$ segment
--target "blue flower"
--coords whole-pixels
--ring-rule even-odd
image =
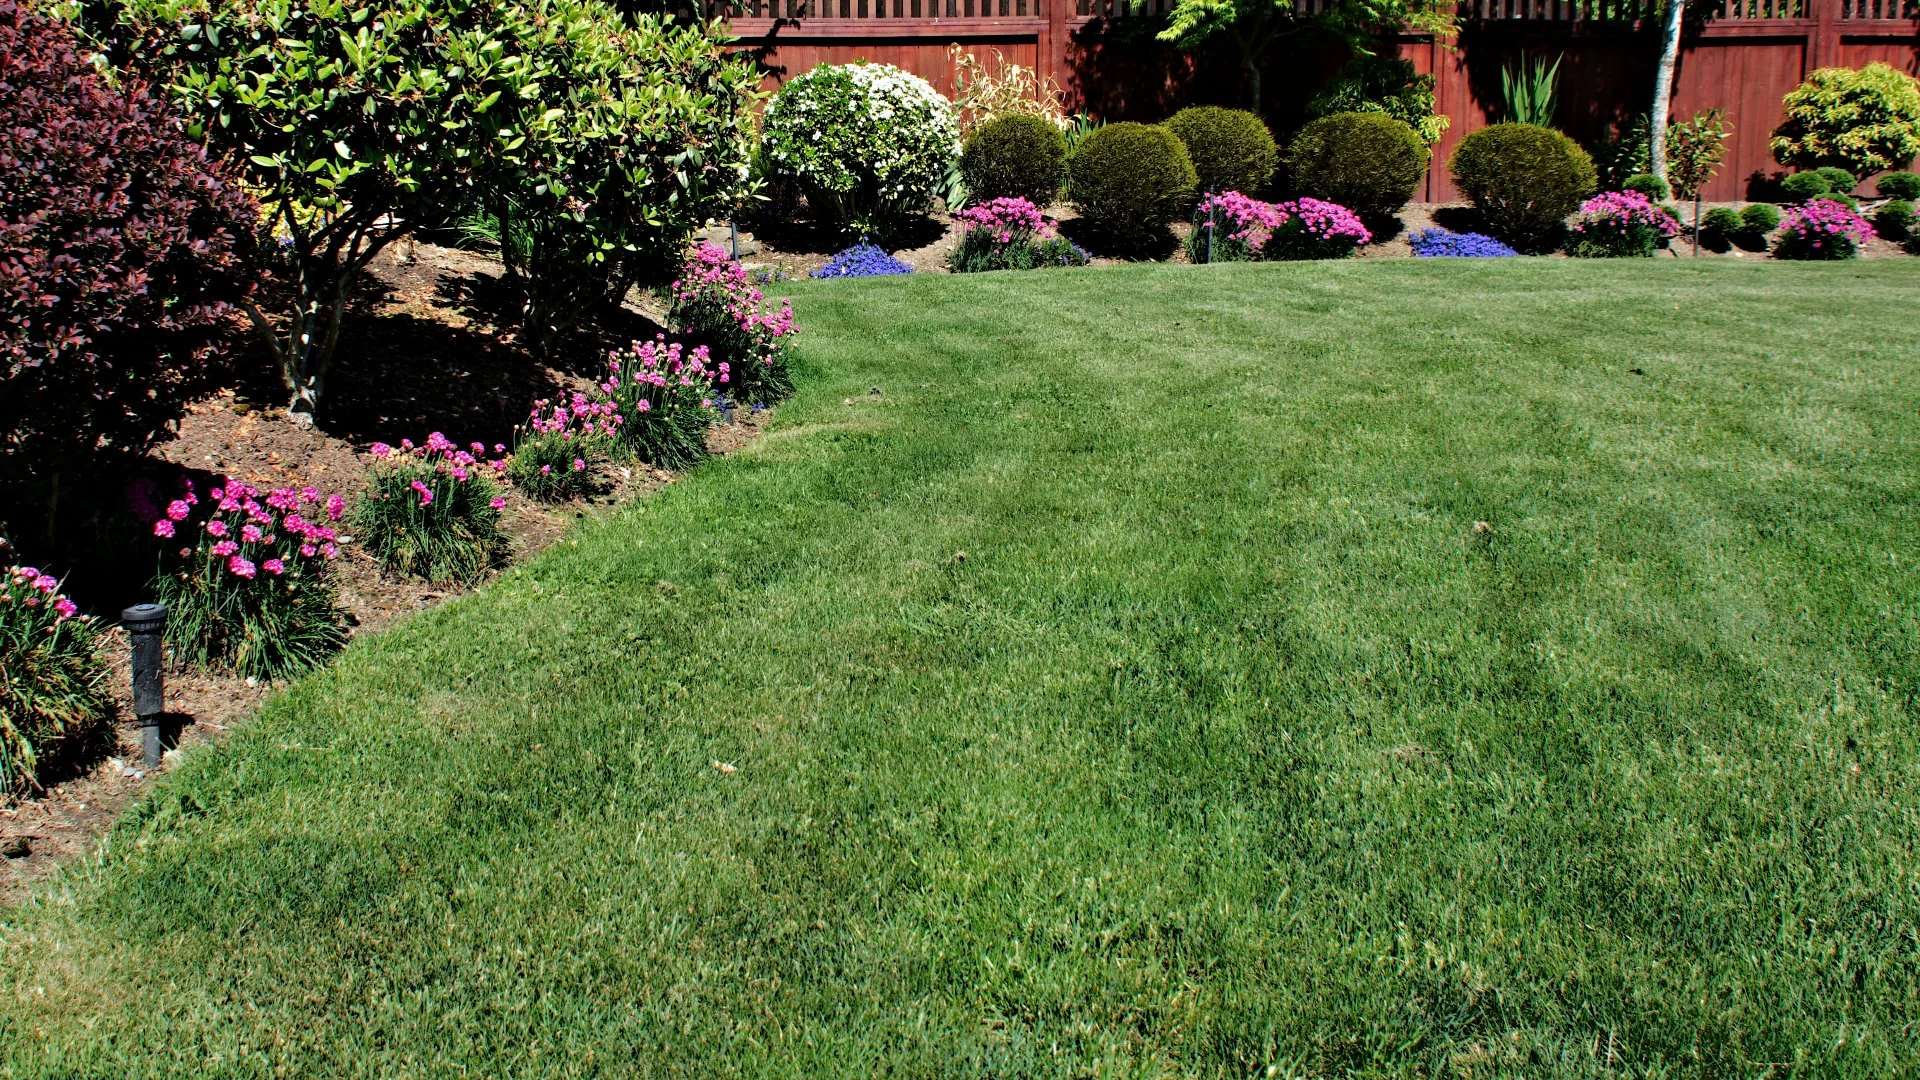
[[[829,262],[812,272],[809,277],[816,278],[862,277],[894,275],[912,273],[912,268],[871,243],[862,243],[838,253]]]
[[[1474,258],[1517,256],[1516,250],[1491,237],[1477,233],[1456,234],[1439,228],[1432,228],[1413,233],[1409,238],[1416,257],[1451,257]]]

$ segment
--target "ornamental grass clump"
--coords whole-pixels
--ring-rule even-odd
[[[327,565],[340,554],[335,528],[346,507],[340,495],[323,496],[315,488],[263,490],[231,477],[210,488],[203,502],[191,480],[182,477],[174,497],[161,507],[151,482],[137,483],[129,495],[135,514],[148,522],[161,547],[160,567],[152,584],[156,598],[168,607],[166,638],[176,665],[206,669],[228,669],[247,678],[281,679],[316,666],[342,647],[346,639],[345,616],[337,604]]]
[[[1266,246],[1267,258],[1279,260],[1311,260],[1344,258],[1352,255],[1357,248],[1370,242],[1373,236],[1356,214],[1342,205],[1311,198],[1302,198],[1276,205],[1283,221]]]
[[[60,593],[58,580],[32,566],[9,566],[0,580],[0,791],[16,796],[40,787],[38,778],[47,763],[64,751],[84,747],[95,740],[110,737],[114,710],[108,669],[101,653],[101,638],[92,617],[80,615],[75,603]]]
[[[1680,232],[1679,222],[1669,211],[1653,204],[1646,194],[1637,190],[1600,193],[1582,203],[1579,217],[1571,226],[1567,246],[1569,254],[1585,257],[1651,257],[1663,243]]]
[[[839,252],[826,263],[808,274],[812,278],[850,278],[912,274],[912,267],[892,256],[882,248],[871,243],[864,242]]]
[[[650,342],[638,342],[609,356],[607,377],[598,385],[601,399],[614,405],[623,420],[615,433],[619,448],[657,467],[673,469],[693,465],[706,455],[706,436],[715,419],[715,389],[727,386],[731,373],[726,364],[710,366],[707,346],[697,346],[689,350],[680,342],[669,342],[663,335]]]
[[[1261,260],[1268,257],[1268,244],[1287,219],[1274,204],[1251,198],[1236,190],[1204,197],[1195,210],[1192,230],[1186,241],[1188,259],[1194,263]]]
[[[748,271],[717,245],[702,242],[670,287],[670,320],[688,345],[706,347],[705,364],[716,373],[716,389],[730,401],[756,407],[769,406],[793,394],[793,386],[788,353],[790,340],[798,333],[790,301],[783,300],[778,310],[763,310],[764,295],[751,281]]]
[[[1777,258],[1800,260],[1836,260],[1856,257],[1873,234],[1872,226],[1857,213],[1830,199],[1817,198],[1788,212],[1782,223],[1774,252]]]
[[[518,430],[506,474],[515,487],[536,500],[554,502],[591,495],[597,480],[592,467],[607,457],[619,434],[624,418],[617,405],[610,401],[594,401],[576,391],[569,400],[540,399],[534,403],[527,421]]]
[[[360,542],[390,573],[413,576],[440,585],[471,585],[506,558],[510,542],[498,525],[506,501],[498,477],[506,471],[509,463],[502,457],[487,458],[484,443],[461,448],[436,431],[420,447],[405,439],[397,449],[378,441],[371,448],[368,492],[354,505],[349,519]],[[496,445],[495,456],[505,449]]]
[[[1085,251],[1057,233],[1056,224],[1027,198],[999,198],[985,204],[973,206],[954,214],[963,231],[949,259],[949,267],[954,273],[1085,265],[1090,259]]]
[[[1412,233],[1408,239],[1416,257],[1484,258],[1517,256],[1517,252],[1509,246],[1492,237],[1479,233],[1455,233],[1439,228],[1430,228]]]

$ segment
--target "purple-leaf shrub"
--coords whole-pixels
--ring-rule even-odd
[[[1670,212],[1652,202],[1646,194],[1636,191],[1602,192],[1582,202],[1578,217],[1569,229],[1568,253],[1589,257],[1643,257],[1653,255],[1661,243],[1679,233],[1680,224]]]
[[[252,201],[201,148],[178,133],[174,112],[135,78],[113,88],[98,77],[64,26],[14,2],[0,2],[0,482],[23,509],[43,509],[57,497],[54,477],[77,475],[102,448],[141,452],[182,414],[184,403],[200,390],[249,278],[245,266],[258,214]]]
[[[503,445],[494,445],[491,458],[485,445],[478,442],[462,448],[435,431],[422,446],[405,439],[398,448],[377,441],[370,449],[369,487],[354,506],[349,519],[359,542],[391,572],[416,576],[437,584],[469,585],[505,559],[510,541],[499,529],[500,515],[507,503],[498,479],[508,468]]]
[[[680,277],[671,284],[671,320],[690,345],[705,346],[712,363],[729,374],[718,388],[732,401],[754,406],[770,405],[791,395],[793,388],[787,354],[789,340],[798,332],[790,301],[783,301],[777,310],[764,310],[762,293],[752,282],[747,271],[716,244],[702,243],[683,267]]]
[[[1872,226],[1861,216],[1840,203],[1825,198],[1816,198],[1788,212],[1782,222],[1774,253],[1778,258],[1806,260],[1829,260],[1854,258],[1873,235]]]
[[[683,468],[696,462],[706,455],[706,435],[715,418],[716,395],[730,385],[732,367],[725,363],[711,364],[709,350],[703,345],[688,349],[680,342],[669,342],[663,335],[650,342],[638,342],[609,356],[607,377],[598,385],[598,399],[614,407],[623,419],[616,432],[620,447],[642,460],[662,468]]]
[[[262,490],[230,477],[209,489],[203,501],[191,479],[181,476],[177,489],[163,506],[156,485],[140,480],[128,491],[133,510],[148,525],[160,548],[160,567],[153,590],[170,611],[165,632],[176,662],[202,667],[225,667],[247,677],[282,678],[321,663],[346,641],[344,617],[336,604],[326,565],[339,556],[337,524],[346,507],[340,495],[324,496],[314,488]]]
[[[0,572],[0,791],[17,795],[39,788],[38,776],[49,758],[68,748],[83,747],[93,738],[110,735],[114,711],[108,670],[100,651],[101,638],[92,618],[80,614],[75,604],[61,593],[58,580],[34,567],[15,565]]]

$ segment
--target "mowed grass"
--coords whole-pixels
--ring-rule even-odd
[[[1920,1069],[1920,737],[1920,572],[1920,262],[1816,266],[1495,260],[1120,269],[793,284],[804,329],[802,390],[763,440],[575,536],[490,586],[365,642],[163,782],[89,865],[4,917],[3,1061],[12,1074],[1240,1077],[1898,1076]]]

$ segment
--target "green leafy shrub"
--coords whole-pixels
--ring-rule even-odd
[[[622,450],[660,468],[685,468],[707,456],[706,436],[714,421],[714,374],[705,345],[688,349],[661,336],[654,342],[640,342],[609,357],[607,377],[599,384],[597,399],[614,403],[622,419],[616,437]]]
[[[1376,54],[1357,58],[1346,65],[1329,86],[1311,99],[1307,107],[1307,115],[1313,119],[1344,112],[1375,113],[1392,117],[1412,127],[1429,147],[1438,142],[1450,125],[1450,118],[1435,113],[1435,77],[1429,74],[1417,74],[1411,62],[1396,56]]]
[[[724,215],[745,198],[751,158],[758,74],[743,57],[728,54],[720,26],[644,15],[629,19],[607,0],[516,0],[496,8],[506,52],[523,58],[522,66],[501,75],[509,92],[481,111],[474,124],[484,146],[471,197],[498,226],[506,274],[522,298],[522,339],[537,353],[552,355],[582,318],[617,304],[632,284],[659,286],[671,278],[687,239],[706,219]]]
[[[769,102],[763,120],[763,140],[769,160],[801,187],[815,213],[855,234],[883,231],[900,217],[926,210],[959,150],[956,109],[925,80],[889,65],[863,63],[837,66],[822,65],[789,81]]]
[[[108,668],[101,653],[102,639],[91,617],[80,615],[74,603],[60,593],[57,580],[33,567],[9,566],[0,575],[0,792],[16,796],[37,789],[42,769],[65,750],[110,737],[114,711]]]
[[[1885,63],[1874,62],[1860,69],[1821,68],[1782,100],[1786,117],[1774,131],[1769,145],[1775,159],[1786,166],[1804,169],[1837,166],[1859,176],[1908,167],[1920,152],[1920,82]]]
[[[606,457],[624,419],[612,402],[592,400],[576,391],[569,400],[540,399],[534,403],[527,421],[516,431],[515,444],[505,473],[515,487],[536,500],[552,502],[592,495],[598,479],[593,467]]]
[[[1836,193],[1850,193],[1858,184],[1858,178],[1854,173],[1836,166],[1824,166],[1814,170],[1827,181],[1829,191]]]
[[[1780,182],[1780,189],[1784,195],[1796,201],[1804,201],[1827,194],[1832,190],[1831,181],[1819,171],[1807,171],[1789,175]]]
[[[975,130],[967,140],[960,159],[960,169],[970,200],[983,203],[1002,198],[1023,198],[1042,208],[1054,201],[1064,177],[1067,142],[1059,127],[1040,117],[1023,114],[1007,114],[993,118]]]
[[[1516,124],[1496,124],[1467,135],[1455,150],[1450,166],[1455,182],[1481,212],[1491,233],[1521,251],[1549,251],[1559,240],[1566,218],[1595,187],[1596,171],[1589,155],[1564,134],[1549,128]]]
[[[463,450],[435,431],[421,447],[405,439],[398,449],[379,442],[372,445],[368,490],[354,506],[349,519],[359,541],[389,572],[414,576],[438,585],[472,585],[506,558],[510,541],[497,525],[506,500],[495,477],[508,469],[506,460],[485,458],[486,448],[478,442]]]
[[[1304,126],[1290,145],[1287,160],[1292,187],[1302,194],[1337,203],[1366,218],[1387,217],[1399,211],[1413,197],[1426,173],[1431,152],[1416,132],[1403,121],[1378,113],[1347,112],[1321,117]]]
[[[1252,112],[1211,106],[1182,108],[1162,125],[1181,141],[1193,166],[1199,191],[1219,193],[1229,191],[1256,194],[1268,187],[1278,163],[1278,148],[1265,123]]]
[[[1701,245],[1713,251],[1722,252],[1729,250],[1734,242],[1745,230],[1741,216],[1738,211],[1728,207],[1714,207],[1706,212],[1699,225],[1698,235]]]
[[[702,243],[669,288],[671,321],[686,343],[706,349],[705,361],[712,374],[715,392],[731,402],[758,408],[773,405],[794,392],[788,346],[798,331],[790,301],[782,301],[779,310],[763,310],[763,295],[750,279],[748,272],[717,245]]]
[[[1892,199],[1876,209],[1873,219],[1874,231],[1882,238],[1896,243],[1905,241],[1913,236],[1916,212],[1912,202],[1902,199]]]
[[[282,679],[320,665],[346,643],[345,615],[337,605],[327,566],[338,554],[335,526],[346,506],[338,494],[324,499],[316,489],[262,491],[232,477],[209,489],[203,501],[191,481],[183,477],[176,495],[162,508],[150,483],[137,484],[130,495],[135,514],[150,523],[161,549],[160,567],[152,586],[158,600],[169,608],[165,634],[176,664],[211,669],[229,669],[247,678]]]
[[[1106,125],[1088,134],[1068,159],[1069,196],[1081,216],[1102,233],[1121,240],[1138,240],[1162,232],[1191,200],[1197,185],[1196,174],[1184,144],[1166,128],[1129,122]]]
[[[159,437],[217,372],[217,348],[244,298],[257,209],[228,171],[177,130],[177,111],[135,82],[112,86],[98,77],[64,25],[10,3],[0,3],[0,518],[23,530],[55,519],[64,476],[70,497],[101,463],[102,452],[141,453]]]
[[[1671,197],[1672,192],[1669,183],[1650,173],[1641,173],[1628,177],[1622,184],[1620,190],[1641,193],[1654,202],[1661,202]]]
[[[1753,203],[1744,208],[1741,213],[1741,219],[1744,226],[1748,231],[1764,235],[1778,228],[1782,219],[1780,211],[1769,203]]]
[[[1920,174],[1908,172],[1891,172],[1881,175],[1876,182],[1876,190],[1881,197],[1912,200],[1920,199]]]

